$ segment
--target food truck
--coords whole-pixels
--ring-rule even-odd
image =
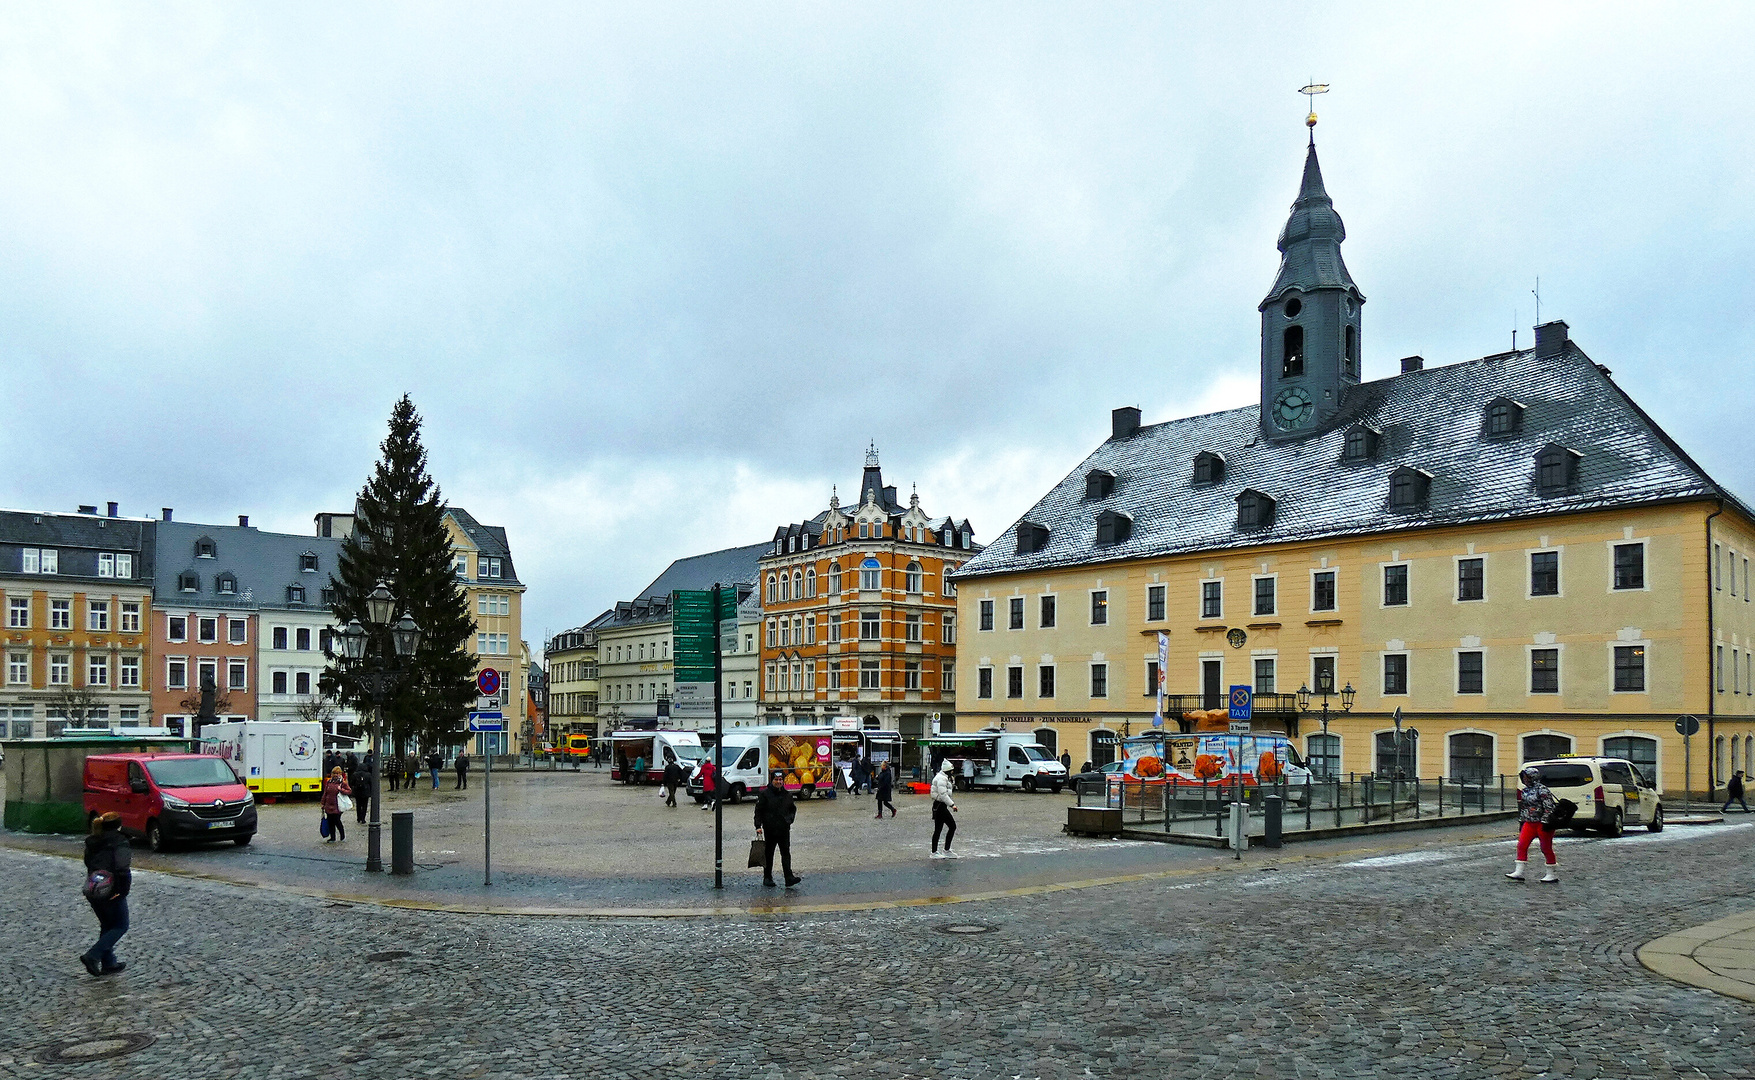
[[[899,770],[901,762],[902,737],[899,731],[860,728],[858,718],[835,718],[833,737],[833,756],[838,782],[846,784],[845,777],[854,761],[869,757],[874,770],[885,762],[890,762],[893,775]]]
[[[929,766],[928,779],[940,770],[944,761],[955,764],[955,785],[964,791],[978,788],[1015,789],[1030,792],[1043,789],[1058,793],[1068,781],[1067,770],[1053,754],[1030,734],[985,729],[967,734],[942,734],[917,741]]]
[[[662,781],[665,767],[671,761],[677,762],[687,775],[705,756],[699,734],[692,731],[666,730],[625,730],[613,732],[610,737],[612,770],[611,778],[618,781],[629,779],[636,783],[657,783]],[[629,770],[643,757],[645,766],[645,775],[631,778],[624,776],[624,766]]]
[[[201,729],[201,752],[221,757],[230,764],[251,792],[266,795],[289,794],[320,794],[322,789],[321,752],[324,725],[316,721],[230,721],[204,724]]]
[[[1287,736],[1273,733],[1251,734],[1210,733],[1177,734],[1154,732],[1122,739],[1123,774],[1130,779],[1161,783],[1175,777],[1178,785],[1234,784],[1240,780],[1245,786],[1284,784],[1305,789],[1299,798],[1307,797],[1312,775]]]
[[[784,770],[783,786],[799,798],[830,794],[834,790],[836,780],[833,762],[834,732],[831,727],[811,726],[763,725],[727,730],[714,758],[717,767],[724,769],[730,801],[735,802],[767,785],[769,770]],[[706,796],[698,768],[689,778],[689,793],[700,803]]]

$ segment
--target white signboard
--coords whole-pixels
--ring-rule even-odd
[[[671,701],[671,717],[676,718],[711,719],[713,715],[714,684],[710,682],[679,682],[673,685]]]
[[[835,731],[856,731],[860,730],[860,721],[858,717],[850,717],[838,716],[833,718],[833,726]]]
[[[1231,721],[1229,724],[1229,734],[1251,734],[1251,723],[1248,721]]]

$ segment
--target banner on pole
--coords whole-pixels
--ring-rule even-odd
[[[1156,710],[1152,726],[1159,728],[1164,727],[1164,711],[1169,644],[1169,633],[1160,631],[1158,635],[1158,656],[1156,698]]]

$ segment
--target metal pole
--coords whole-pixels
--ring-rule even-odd
[[[491,772],[493,755],[491,748],[485,755],[486,760],[483,783],[484,787],[484,887],[491,886]]]
[[[721,587],[716,583],[712,589],[712,612],[714,639],[714,685],[715,745],[710,760],[715,763],[713,792],[708,794],[714,801],[715,831],[715,889],[723,889],[723,803],[716,797],[720,781],[719,772],[724,766],[723,744],[722,661],[721,653],[722,641],[719,610]]]
[[[1684,738],[1685,762],[1685,780],[1683,810],[1684,814],[1688,813],[1688,807],[1691,800],[1691,737],[1685,733]]]
[[[379,671],[374,696],[374,744],[371,751],[372,762],[371,779],[372,790],[369,799],[370,819],[368,827],[368,852],[366,870],[370,872],[382,872],[380,804],[381,776],[381,762],[383,738],[383,685],[384,671]]]

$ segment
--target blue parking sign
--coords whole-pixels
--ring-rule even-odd
[[[1245,685],[1235,685],[1229,688],[1229,719],[1233,721],[1252,721],[1253,695],[1253,690],[1251,686]]]

